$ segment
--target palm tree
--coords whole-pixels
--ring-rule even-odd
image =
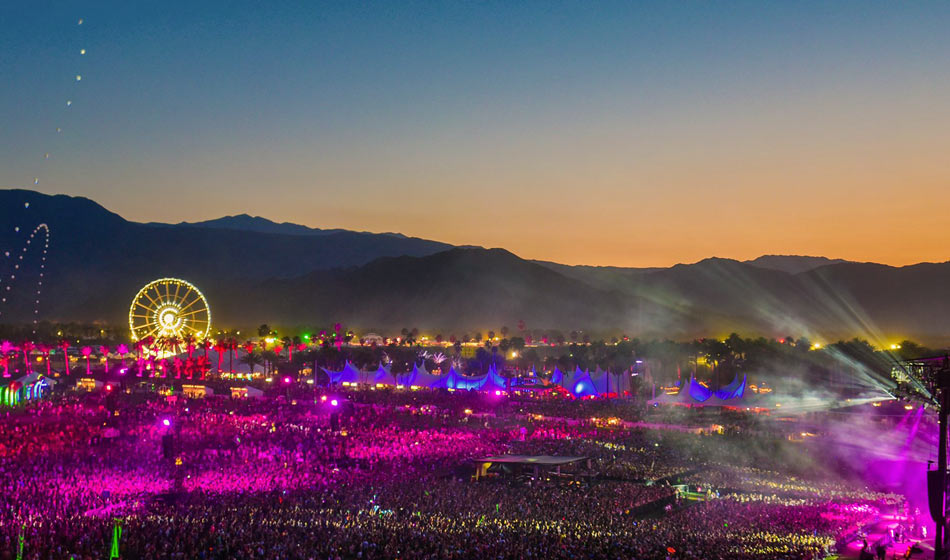
[[[187,335],[184,339],[186,346],[188,355],[188,359],[193,357],[193,353],[196,347],[195,345],[198,340],[192,335]]]
[[[164,348],[167,352],[172,353],[176,355],[179,353],[179,346],[182,342],[182,340],[176,336],[169,336],[164,338]]]
[[[50,355],[52,348],[47,344],[41,344],[38,348],[43,354],[47,367],[47,377],[51,377],[51,372]]]
[[[69,375],[70,371],[69,370],[68,354],[69,342],[64,339],[59,342],[59,346],[62,350],[64,358],[64,375]]]
[[[227,343],[229,352],[229,370],[233,375],[233,362],[234,352],[237,350],[238,346],[237,340],[234,338],[230,338]]]
[[[32,372],[31,365],[29,362],[29,355],[36,346],[30,341],[24,341],[21,345],[21,350],[23,354],[24,366],[24,373],[29,374]]]
[[[273,355],[271,371],[276,371],[283,349],[282,345],[276,345],[273,349]]]
[[[81,354],[86,358],[87,366],[87,376],[90,376],[91,374],[90,356],[92,353],[92,348],[88,346],[84,346],[81,350]]]
[[[218,355],[218,366],[217,364],[218,373],[220,374],[222,370],[224,352],[230,348],[226,339],[221,339],[216,341],[215,340],[214,348]]]
[[[108,354],[110,349],[108,346],[102,345],[98,348],[101,354],[105,360],[105,373],[108,374],[109,368],[108,358]]]
[[[3,377],[7,378],[11,377],[9,370],[9,359],[8,355],[10,351],[14,349],[13,345],[8,341],[3,341],[0,345],[0,351],[2,351],[4,367],[4,372]]]
[[[123,344],[119,344],[117,348],[116,347],[116,351],[120,356],[120,373],[123,373],[122,369],[125,369],[125,364],[124,359],[125,361],[126,356],[129,352],[127,345]]]
[[[261,365],[263,362],[261,355],[252,351],[250,351],[240,358],[240,362],[245,364],[249,366],[249,373],[254,374],[254,365]]]

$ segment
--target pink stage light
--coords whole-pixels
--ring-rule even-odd
[[[337,399],[334,399],[330,401],[330,404],[335,407],[338,406],[339,403]]]
[[[171,421],[170,420],[166,418],[167,419],[163,419],[162,424],[166,427],[170,427],[171,423]]]

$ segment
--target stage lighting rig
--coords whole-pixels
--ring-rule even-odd
[[[946,560],[950,549],[950,540],[948,540],[946,499],[948,492],[947,484],[948,418],[950,414],[950,355],[941,357],[923,358],[901,362],[892,370],[892,374],[899,383],[893,395],[926,404],[932,404],[937,408],[939,420],[938,455],[936,468],[928,471],[927,476],[930,513],[936,524],[934,547],[936,560]]]

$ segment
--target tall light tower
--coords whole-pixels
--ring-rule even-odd
[[[897,395],[928,404],[937,405],[939,421],[938,446],[938,458],[936,468],[927,473],[929,511],[936,524],[934,539],[935,560],[946,560],[950,551],[950,535],[947,530],[948,458],[948,418],[950,418],[950,356],[912,360],[900,363],[894,370],[899,382]]]

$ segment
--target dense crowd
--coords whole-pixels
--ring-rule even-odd
[[[561,416],[526,413],[521,405],[469,395],[415,395],[380,392],[333,405],[320,397],[300,401],[215,398],[175,401],[138,395],[75,395],[41,403],[2,418],[0,433],[0,558],[15,558],[22,545],[24,559],[103,558],[108,553],[115,523],[123,527],[119,545],[122,559],[161,559],[512,558],[632,558],[648,560],[674,558],[819,558],[832,549],[841,536],[876,519],[879,508],[899,500],[841,480],[807,480],[779,468],[783,456],[767,441],[739,462],[728,437],[666,431],[602,427],[572,420],[581,417],[567,402],[549,407]],[[590,463],[563,477],[494,472],[474,482],[474,458],[502,454],[588,456]]]

